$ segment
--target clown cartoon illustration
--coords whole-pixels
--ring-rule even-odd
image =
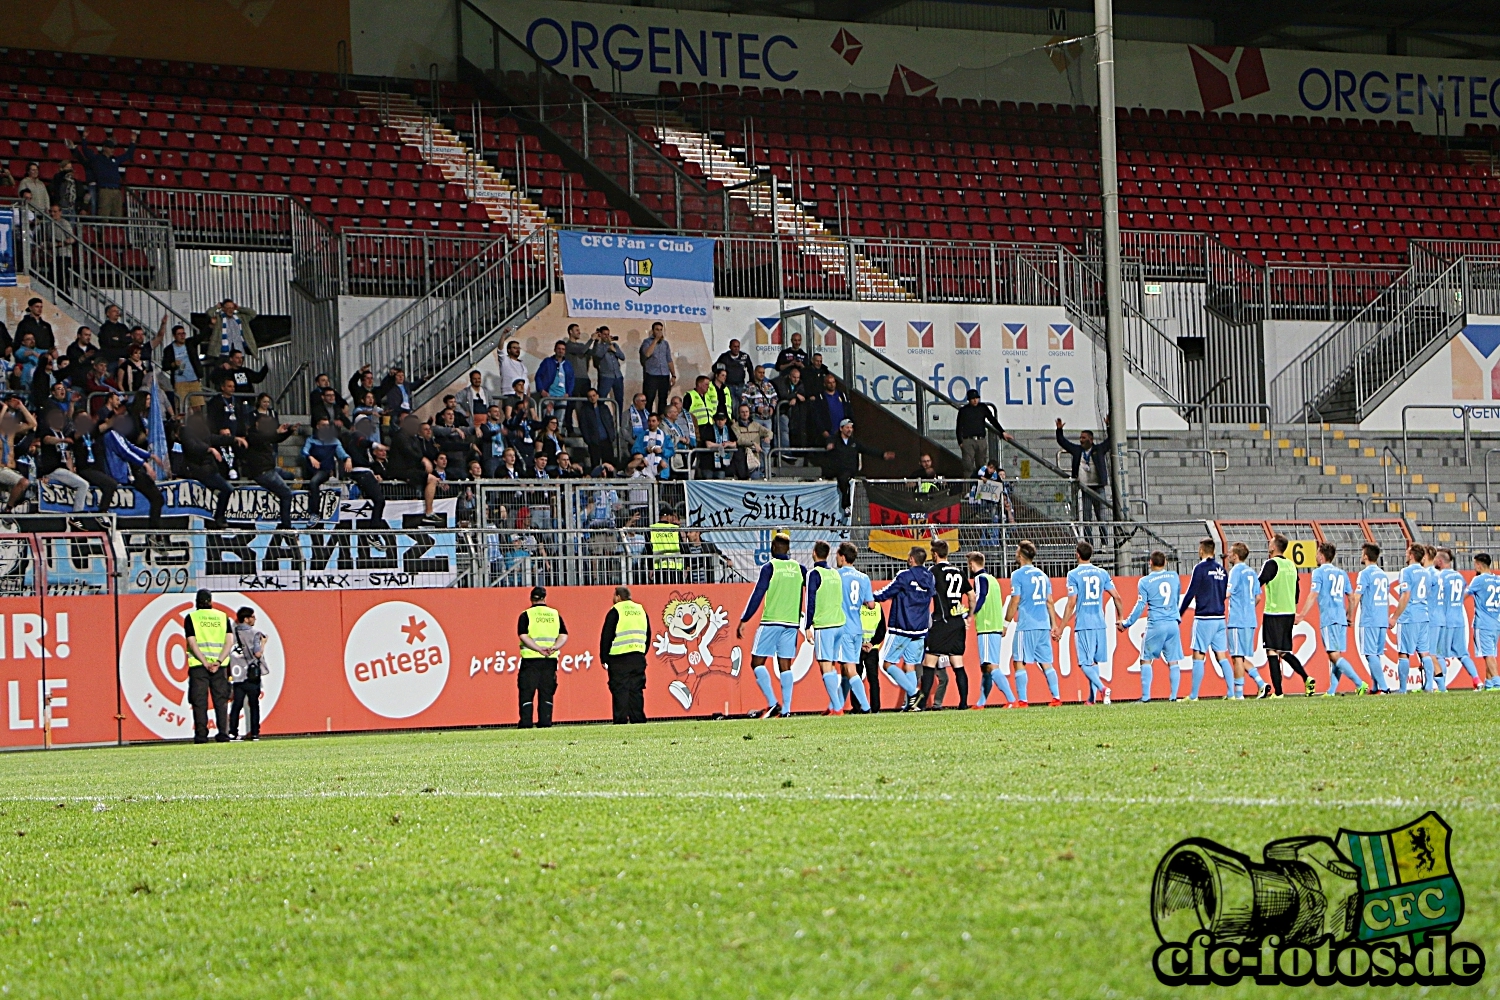
[[[708,597],[678,592],[667,602],[662,613],[663,632],[656,634],[653,641],[653,651],[672,668],[677,677],[669,685],[669,693],[688,711],[692,708],[699,687],[704,677],[712,673],[738,677],[742,654],[738,646],[730,649],[727,668],[721,657],[716,668],[712,644],[730,619],[722,606],[715,607]]]

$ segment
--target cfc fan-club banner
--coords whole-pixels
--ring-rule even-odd
[[[268,640],[262,692],[263,731],[270,734],[512,724],[518,720],[516,676],[520,663],[516,620],[529,604],[525,588],[275,593],[230,590],[215,593],[215,605],[230,614],[250,606]],[[0,747],[185,738],[192,736],[183,619],[194,603],[192,593],[106,597],[0,598],[0,719]],[[737,641],[734,627],[752,589],[748,584],[634,587],[651,621],[645,708],[650,718],[737,715],[765,707],[748,665],[754,622]],[[598,645],[601,623],[612,602],[612,588],[554,588],[548,602],[561,613],[571,637],[560,655],[557,721],[606,720],[612,706]],[[1139,674],[1134,670],[1145,621],[1120,634],[1109,604],[1109,662],[1101,673],[1116,702],[1140,697]],[[802,641],[795,663],[794,711],[817,712],[827,705],[808,642]],[[1053,651],[1065,702],[1085,699],[1088,683],[1077,668],[1071,632],[1066,629]],[[1313,620],[1296,625],[1294,649],[1324,691],[1328,672]],[[1135,604],[1137,577],[1114,580],[1127,610]],[[1222,697],[1225,685],[1211,666],[1201,690],[1205,697]],[[1382,661],[1388,684],[1395,687],[1396,649],[1388,642]],[[1014,632],[1002,642],[1002,669],[1010,673]],[[1167,672],[1157,666],[1153,696],[1167,696]],[[896,705],[897,691],[880,678],[882,705]],[[1066,600],[1065,583],[1053,580],[1053,598],[1060,612]],[[976,644],[969,634],[969,670],[977,671]],[[1448,679],[1459,687],[1464,676],[1449,662]],[[1191,634],[1191,617],[1180,626],[1185,649]],[[1258,648],[1252,662],[1265,667],[1265,652]],[[1046,690],[1038,677],[1031,690]]]
[[[837,530],[847,524],[836,483],[773,484],[735,481],[689,480],[685,484],[688,511],[683,523],[686,529],[743,529],[734,531],[715,530],[712,541],[742,575],[753,579],[762,564],[770,559],[770,541],[775,530],[790,527],[793,551],[806,552],[817,539],[836,542],[846,536]]]
[[[575,318],[619,318],[707,323],[712,319],[714,296],[714,239],[661,235],[640,235],[563,231],[558,233],[568,315]]]
[[[935,539],[945,540],[952,546],[957,544],[962,495],[950,493],[945,485],[933,483],[929,493],[910,486],[866,483],[871,528],[868,546],[875,551],[896,558],[906,558],[913,546],[920,546],[930,552],[930,542]]]

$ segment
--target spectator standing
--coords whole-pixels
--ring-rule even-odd
[[[255,353],[257,347],[252,328],[252,322],[258,314],[253,311],[239,307],[232,299],[227,298],[208,312],[210,332],[206,347],[206,354],[226,358],[234,352]]]
[[[812,400],[809,410],[811,421],[811,446],[822,446],[828,444],[837,436],[839,427],[845,418],[853,419],[849,395],[839,388],[836,377],[829,373],[822,377],[821,390],[816,398]]]
[[[469,372],[469,383],[456,396],[456,405],[472,418],[474,415],[487,412],[491,404],[490,395],[484,387],[482,373],[477,369]]]
[[[535,451],[536,426],[527,400],[523,398],[516,403],[504,424],[506,444],[516,450],[524,469],[530,468]]]
[[[665,338],[664,324],[658,321],[652,323],[649,337],[641,343],[639,354],[643,370],[642,391],[647,399],[647,407],[652,413],[665,414],[671,390],[677,379],[677,373],[670,343]]]
[[[854,439],[854,422],[846,417],[839,426],[839,435],[824,447],[827,453],[823,465],[824,478],[833,478],[837,481],[840,492],[842,505],[846,510],[851,502],[851,480],[860,472],[860,455],[878,456],[888,461],[895,459],[895,453],[889,450],[882,452]]]
[[[216,721],[215,742],[229,742],[228,707],[232,695],[228,669],[231,626],[227,614],[213,607],[212,593],[202,588],[195,595],[195,609],[186,615],[183,626],[187,649],[188,673],[188,695],[194,721],[194,743],[200,744],[208,742],[208,702],[212,699]]]
[[[988,426],[992,423],[999,428],[999,421],[993,405],[982,403],[980,392],[976,389],[970,389],[967,394],[965,407],[960,408],[955,424],[955,431],[966,476],[973,475],[985,465],[989,458],[988,443]],[[1013,437],[1001,429],[1002,438],[1013,442]]]
[[[557,654],[569,640],[567,626],[560,613],[546,605],[547,590],[541,586],[534,586],[530,594],[531,606],[520,614],[517,625],[521,662],[518,674],[519,728],[532,728],[534,711],[536,728],[547,728],[552,725],[554,700],[557,688]]]
[[[60,208],[64,217],[71,223],[76,223],[80,214],[80,210],[86,190],[81,191],[76,179],[72,160],[62,160],[54,174],[49,190],[50,203]]]
[[[729,426],[727,415],[721,410],[715,413],[709,437],[706,444],[709,451],[705,458],[705,470],[713,478],[725,478],[731,471],[737,457],[737,437]]]
[[[806,391],[801,382],[802,370],[800,366],[792,366],[775,381],[778,400],[778,448],[800,448],[805,446],[806,415],[808,408]]]
[[[1071,476],[1080,487],[1080,517],[1085,522],[1101,522],[1105,520],[1104,514],[1103,493],[1109,484],[1109,464],[1110,440],[1107,420],[1104,440],[1096,440],[1091,430],[1082,430],[1077,443],[1070,442],[1063,434],[1064,423],[1060,418],[1056,420],[1056,443],[1072,456]],[[1096,544],[1102,544],[1102,534]],[[1100,530],[1090,528],[1090,533]]]
[[[61,206],[55,205],[50,209],[44,229],[44,238],[49,252],[47,262],[52,269],[53,284],[65,291],[71,288],[74,248],[76,243],[73,224],[64,217]]]
[[[572,323],[567,327],[566,340],[567,359],[572,367],[575,378],[574,396],[582,397],[593,384],[589,374],[592,351],[592,340],[583,340],[580,324]]]
[[[615,458],[616,426],[608,405],[601,400],[599,389],[590,388],[586,394],[586,401],[579,406],[578,419],[580,432],[589,452],[589,469],[595,468]]]
[[[748,379],[738,402],[750,405],[752,418],[769,428],[774,428],[778,400],[776,388],[765,376],[765,369],[758,364],[750,366]]]
[[[93,333],[89,327],[83,326],[78,328],[74,343],[69,346],[58,366],[59,371],[71,380],[81,381],[90,366],[93,359],[98,353],[98,348],[93,342]]]
[[[752,357],[742,350],[740,339],[731,339],[726,350],[716,359],[715,370],[721,367],[727,372],[726,383],[733,397],[735,407],[740,402],[745,388],[750,380],[750,370],[756,366]]]
[[[41,298],[29,298],[26,313],[18,324],[14,334],[14,342],[18,343],[25,334],[31,334],[35,339],[35,345],[42,350],[53,350],[56,346],[55,336],[51,324],[43,318],[45,304]],[[8,337],[2,346],[7,349],[12,345]],[[118,307],[109,307],[115,309],[115,315],[118,320]]]
[[[735,421],[732,427],[737,446],[732,467],[732,471],[736,479],[745,480],[762,478],[766,451],[770,446],[772,435],[768,427],[754,419],[751,408],[747,403],[741,403],[737,408]]]
[[[132,131],[132,143],[122,151],[116,144],[105,145],[101,150],[93,150],[85,143],[74,144],[71,140],[63,140],[70,151],[76,149],[82,158],[96,189],[96,213],[101,216],[115,218],[125,216],[123,197],[123,168],[132,160],[135,150],[135,142],[139,137],[139,130]]]
[[[393,383],[384,398],[384,408],[393,423],[398,422],[414,409],[410,388],[406,385],[404,368],[398,365],[392,368]]]
[[[409,484],[421,492],[424,504],[424,520],[428,523],[442,523],[442,517],[434,515],[433,510],[438,480],[432,472],[431,462],[425,455],[417,417],[408,414],[400,419],[389,453],[389,468],[392,476]]]
[[[232,378],[235,384],[235,393],[242,396],[255,394],[255,387],[265,380],[270,368],[264,365],[258,372],[245,366],[245,354],[237,349],[229,354],[225,363],[215,369],[210,380],[216,384],[222,381],[225,377]]]
[[[260,416],[246,432],[247,445],[241,466],[244,477],[250,479],[275,496],[279,503],[278,530],[286,531],[292,528],[291,508],[294,495],[276,468],[276,447],[291,435],[294,429],[291,425],[277,424],[271,416]]]
[[[559,340],[555,342],[552,356],[544,359],[537,370],[536,389],[544,398],[542,415],[546,417],[549,406],[551,414],[558,416],[560,427],[566,420],[568,409],[567,398],[573,395],[576,379],[572,363],[567,359],[567,341]]]
[[[49,215],[51,204],[51,193],[46,183],[40,177],[38,163],[32,162],[27,164],[24,175],[17,184],[17,197],[21,196],[23,192],[30,192],[32,209],[39,215],[44,216]]]
[[[188,411],[194,394],[203,393],[204,385],[202,363],[199,357],[203,338],[201,334],[190,339],[185,328],[181,324],[173,326],[171,333],[172,341],[162,350],[162,370],[168,374],[172,381],[172,387],[177,404],[177,411],[180,415]],[[201,408],[203,404],[200,399],[195,408]]]
[[[608,686],[611,693],[613,722],[617,724],[645,723],[644,694],[646,678],[646,650],[650,634],[649,620],[643,607],[632,600],[629,587],[617,586],[614,591],[614,604],[604,618],[599,645],[602,660],[608,673]]]
[[[529,376],[525,363],[521,356],[521,345],[519,341],[511,340],[506,343],[503,354],[497,349],[497,358],[500,374],[500,383],[502,387],[511,387],[517,379],[526,380]]]
[[[384,519],[385,497],[381,483],[383,464],[376,459],[375,451],[384,448],[377,440],[372,442],[356,433],[349,436],[350,476],[358,488],[360,496],[371,502],[370,520],[380,522]]]
[[[614,398],[617,413],[625,408],[623,391],[624,387],[623,367],[626,359],[624,352],[608,326],[601,326],[596,329],[589,351],[597,376],[597,385],[601,398]]]
[[[790,339],[790,345],[785,347],[779,352],[775,365],[779,377],[785,377],[790,370],[795,368],[800,372],[808,363],[808,354],[802,347],[803,338],[801,333],[792,333]]]
[[[832,375],[832,371],[825,366],[822,353],[813,353],[809,364],[804,374],[804,380],[811,385],[822,386],[825,377]]]
[[[260,716],[261,678],[267,673],[264,658],[266,636],[256,628],[256,612],[249,606],[238,609],[230,646],[229,677],[232,687],[232,702],[229,714],[227,733],[230,740],[239,739],[239,722],[241,710],[246,708],[248,727],[244,740],[255,741],[259,740]]]

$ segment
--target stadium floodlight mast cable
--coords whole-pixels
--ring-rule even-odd
[[[1104,220],[1103,247],[1103,276],[1107,308],[1106,332],[1107,348],[1107,385],[1113,464],[1110,486],[1114,518],[1117,522],[1127,519],[1121,502],[1128,493],[1126,486],[1126,419],[1124,370],[1123,315],[1121,297],[1121,263],[1116,132],[1116,110],[1112,18],[1112,0],[1095,0],[1101,165],[1100,178]]]

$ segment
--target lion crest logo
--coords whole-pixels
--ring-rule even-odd
[[[737,646],[730,650],[727,666],[722,654],[717,661],[711,646],[729,622],[729,616],[721,605],[716,607],[708,597],[689,593],[675,593],[664,607],[661,616],[663,630],[653,637],[653,650],[677,675],[669,686],[669,693],[688,711],[692,708],[703,679],[712,673],[738,677],[742,660],[741,650]]]

